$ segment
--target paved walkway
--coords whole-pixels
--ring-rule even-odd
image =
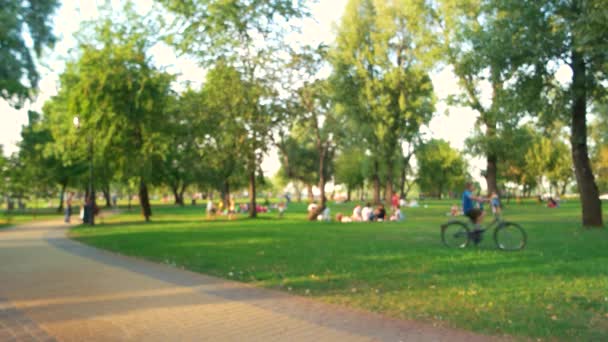
[[[283,293],[180,270],[167,266],[121,256],[95,249],[70,240],[65,237],[67,226],[46,222],[0,231],[0,341],[255,341],[466,341],[487,341],[491,338],[466,332],[434,327],[420,323],[389,319],[379,315],[342,308]]]

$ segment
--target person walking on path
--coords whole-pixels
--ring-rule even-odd
[[[64,220],[65,223],[70,223],[71,216],[72,212],[72,204],[74,193],[72,192],[70,192],[67,197],[65,201],[65,207],[64,211],[65,215]]]

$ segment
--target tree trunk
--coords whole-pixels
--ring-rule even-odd
[[[318,185],[320,193],[319,204],[319,209],[321,210],[325,209],[327,199],[325,195],[325,182],[326,184],[325,175],[325,155],[326,151],[322,148],[320,152],[319,165],[319,181]]]
[[[393,164],[392,160],[387,160],[386,180],[385,189],[385,202],[387,206],[390,206],[392,202],[393,190]]]
[[[414,183],[413,181],[409,182],[406,179],[405,186],[406,184],[405,190],[401,198],[406,199],[407,199],[409,192],[412,188],[412,186]]]
[[[295,185],[295,181],[294,184],[294,190],[296,193],[296,199],[298,203],[300,203],[302,199],[302,189],[298,186]]]
[[[498,195],[497,178],[497,158],[495,154],[488,154],[486,159],[487,165],[486,173],[485,177],[487,185],[487,189],[488,195],[495,191]]]
[[[309,202],[311,203],[314,202],[314,197],[312,184],[306,184],[307,188],[308,203]]]
[[[65,192],[67,185],[67,181],[65,181],[61,183],[61,184],[60,201],[59,205],[57,209],[57,212],[62,212],[64,208],[64,200]]]
[[[143,178],[140,181],[139,194],[139,198],[142,211],[142,215],[145,217],[145,221],[148,222],[150,221],[150,217],[152,214],[149,198],[148,190]]]
[[[178,189],[178,185],[174,185],[176,184],[172,185],[171,184],[171,188],[174,196],[174,204],[177,205],[183,206],[183,199],[180,195]]]
[[[379,204],[380,202],[380,187],[379,172],[379,168],[378,161],[374,161],[374,173],[372,179],[373,177],[373,200],[374,204]]]
[[[255,169],[252,171],[250,171],[249,178],[249,197],[250,201],[249,208],[249,217],[252,218],[257,218],[256,197]]]
[[[406,198],[405,188],[406,174],[406,167],[404,166],[401,172],[400,179],[400,198],[404,199],[405,198]]]
[[[108,187],[104,187],[104,188],[102,191],[106,202],[106,206],[107,208],[111,208],[112,206],[110,190],[109,185]]]
[[[571,139],[572,153],[575,169],[575,173],[582,205],[583,226],[590,227],[602,227],[603,223],[601,203],[597,186],[595,182],[588,155],[587,138],[586,113],[587,90],[586,87],[586,67],[585,62],[581,54],[576,51],[572,51],[572,90],[573,99],[571,129]]]
[[[347,186],[347,195],[346,202],[350,202],[351,200],[351,194],[352,190],[350,186]]]
[[[493,81],[492,84],[493,91],[492,96],[492,109],[489,111],[483,110],[480,105],[479,111],[483,120],[483,122],[486,127],[486,131],[485,133],[486,139],[490,141],[489,147],[490,146],[494,146],[493,141],[496,137],[497,125],[494,113],[500,110],[498,107],[499,103],[499,94],[503,86],[501,82]],[[497,163],[498,159],[495,151],[490,147],[490,149],[486,151],[486,163],[487,163],[485,176],[488,194],[494,192],[498,193],[497,180]]]
[[[184,194],[187,187],[187,184],[183,183],[179,192],[179,196],[181,201],[181,206],[184,206]]]
[[[562,196],[564,196],[566,194],[568,182],[564,182],[564,183],[561,189],[560,194]]]
[[[301,203],[302,199],[302,196],[301,191],[298,191],[296,197],[298,203]]]
[[[222,191],[222,199],[223,205],[225,209],[229,209],[230,201],[230,189],[229,182],[226,180],[225,179],[223,184]]]

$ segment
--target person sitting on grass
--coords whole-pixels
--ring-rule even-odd
[[[397,206],[390,218],[391,221],[401,221],[404,219],[404,215],[402,213],[400,209],[400,206]]]
[[[286,204],[284,202],[280,202],[277,207],[278,213],[279,213],[279,217],[282,218],[286,209]]]
[[[319,209],[317,204],[313,202],[311,202],[308,206],[307,208],[308,218],[309,221],[314,221],[318,216],[318,209]]]
[[[337,213],[339,214],[336,214],[336,221],[338,222],[345,223],[349,223],[353,221],[351,217],[345,216],[341,213]]]
[[[224,215],[224,204],[222,200],[223,199],[220,199],[216,207],[216,213],[219,213],[220,215]]]
[[[373,212],[372,214],[371,204],[368,202],[365,206],[361,211],[362,221],[367,222],[368,222],[372,220]]]
[[[325,207],[322,211],[321,214],[318,215],[317,218],[318,221],[323,221],[327,222],[331,221],[330,212],[330,211],[329,207]]]
[[[360,205],[358,203],[354,208],[352,216],[352,221],[354,221],[358,222],[363,220],[362,217],[362,209]]]
[[[216,210],[215,209],[212,201],[209,197],[206,207],[207,219],[211,219],[214,218]]]
[[[454,204],[451,208],[450,215],[452,216],[456,216],[460,215],[460,209],[458,205],[456,204]]]
[[[471,182],[467,182],[462,197],[462,206],[464,215],[470,218],[473,223],[474,223],[475,227],[473,231],[473,240],[476,244],[480,242],[481,238],[481,233],[484,231],[481,227],[482,221],[483,223],[484,214],[482,210],[475,207],[474,202],[482,203],[484,200],[483,198],[473,195],[474,190],[475,190],[474,186]]]
[[[386,211],[383,205],[381,204],[379,204],[373,213],[373,219],[374,221],[383,222],[386,218]]]
[[[233,196],[232,195],[229,199],[228,214],[229,221],[230,220],[236,219],[236,204],[235,200]]]

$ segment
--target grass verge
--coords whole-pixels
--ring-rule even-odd
[[[525,251],[509,253],[496,250],[489,235],[479,247],[470,247],[465,250],[448,250],[440,244],[439,225],[445,221],[451,202],[427,202],[428,207],[405,209],[406,221],[399,223],[326,223],[305,221],[305,205],[291,205],[286,216],[280,219],[274,214],[265,214],[256,220],[245,219],[205,221],[203,207],[156,207],[152,223],[143,223],[136,211],[106,218],[105,222],[93,228],[82,226],[72,230],[71,236],[84,243],[121,253],[181,267],[194,271],[313,297],[325,301],[382,313],[393,317],[421,320],[496,335],[504,334],[550,340],[575,340],[596,341],[608,339],[608,236],[607,230],[585,230],[580,228],[580,206],[572,200],[555,210],[534,204],[510,205],[505,212],[506,218],[520,223],[528,233],[528,245]],[[334,205],[331,213],[349,212],[353,205]]]

